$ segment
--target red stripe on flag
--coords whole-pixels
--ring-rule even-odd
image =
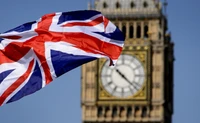
[[[44,71],[45,75],[45,80],[46,84],[48,84],[53,80],[51,74],[50,69],[48,65],[45,57],[44,44],[40,44],[43,46],[38,46],[41,48],[34,49],[34,51],[39,59],[41,63],[41,65]]]
[[[9,44],[4,48],[6,49],[0,50],[0,64],[6,63],[10,63],[15,62],[21,59],[30,49],[29,47],[24,47],[23,43],[19,42],[13,42]]]
[[[122,48],[122,47],[112,44],[108,42],[106,42],[95,37],[82,33],[61,33],[51,32],[50,35],[46,35],[42,37],[45,38],[46,41],[51,40],[53,42],[64,41],[73,44],[78,48],[90,53],[99,54],[105,55],[111,58],[112,59],[117,59],[121,52]],[[57,37],[58,38],[53,38],[53,37]]]
[[[42,17],[41,21],[38,24],[38,29],[34,30],[38,33],[39,36],[36,37],[36,39],[30,39],[33,41],[30,41],[31,44],[34,49],[34,50],[36,54],[40,60],[42,66],[45,74],[45,78],[46,84],[48,84],[53,80],[51,76],[50,70],[45,57],[45,46],[44,46],[46,41],[52,41],[50,40],[45,40],[45,37],[48,36],[52,38],[54,37],[47,35],[50,34],[49,29],[52,23],[53,18],[55,15],[55,13],[52,14],[48,14]],[[34,42],[33,44],[31,43]]]
[[[101,17],[103,16],[99,17],[89,22],[71,22],[70,24],[70,22],[62,26],[62,27],[66,27],[79,26],[94,26],[99,24],[103,22],[103,17]]]
[[[40,22],[38,22],[38,29],[43,30],[49,30],[49,28],[52,22],[52,20],[55,15],[55,13],[51,13],[53,14],[47,14],[43,16],[42,17]]]
[[[108,25],[109,21],[106,17],[102,18],[104,19],[104,29],[106,29],[107,25]]]
[[[0,95],[0,107],[2,105],[8,96],[12,93],[26,80],[30,74],[32,70],[34,64],[34,60],[33,59],[30,63],[26,72],[13,83],[2,95],[1,97]]]

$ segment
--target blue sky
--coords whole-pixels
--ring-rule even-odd
[[[174,89],[175,90],[174,97],[174,108],[173,123],[200,123],[199,113],[200,109],[200,71],[200,38],[199,40],[200,32],[200,13],[199,0],[168,0],[169,4],[168,8],[169,28],[172,33],[172,39],[175,44],[175,54],[176,62],[175,60]],[[65,74],[43,89],[34,94],[33,94],[13,103],[8,104],[0,107],[0,123],[11,123],[15,122],[20,123],[56,123],[54,122],[63,123],[81,123],[80,90],[80,67]],[[1,0],[0,7],[0,32],[6,31],[23,23],[35,20],[48,13],[57,12],[77,10],[87,9],[87,0],[75,0],[71,1],[63,0],[36,0],[32,1],[24,0]]]

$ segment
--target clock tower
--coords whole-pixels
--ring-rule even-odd
[[[94,3],[89,3],[88,8],[100,11],[121,30],[126,38],[122,53],[119,58],[115,66],[109,66],[109,62],[105,59],[100,59],[83,65],[81,73],[81,96],[82,118],[82,123],[172,123],[173,105],[173,63],[174,59],[173,52],[173,45],[170,34],[168,31],[167,20],[167,16],[163,9],[165,8],[166,2],[163,4],[158,0],[95,0]]]

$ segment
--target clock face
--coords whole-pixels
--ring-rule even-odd
[[[118,60],[115,66],[109,66],[109,61],[107,60],[104,65],[101,72],[101,76],[102,84],[105,90],[112,95],[116,97],[123,98],[134,95],[137,92],[142,88],[144,81],[145,75],[144,68],[142,64],[136,57],[129,55],[121,55]]]

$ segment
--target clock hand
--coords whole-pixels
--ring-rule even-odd
[[[137,88],[135,87],[137,86],[133,85],[133,83],[132,83],[126,78],[124,74],[123,74],[117,69],[116,68],[116,72],[123,78],[131,85],[137,90],[139,89]],[[135,83],[135,82],[134,81],[134,83]]]
[[[118,69],[116,69],[117,73],[123,78],[127,81],[129,80],[125,77],[125,75],[121,73]]]

